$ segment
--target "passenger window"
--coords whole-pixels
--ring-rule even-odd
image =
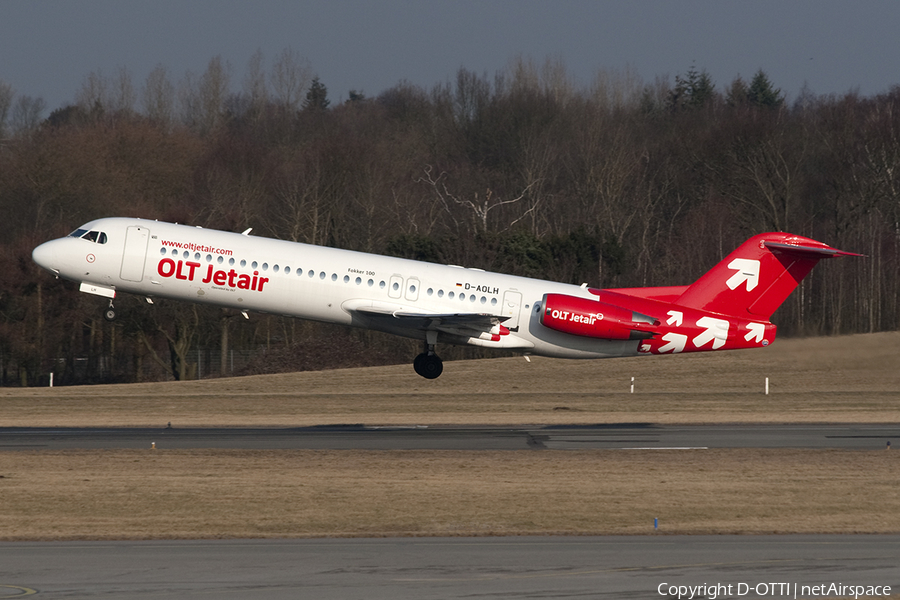
[[[251,264],[251,268],[253,269],[257,269],[258,267],[258,263],[257,261],[253,261]]]
[[[345,283],[349,283],[350,280],[349,276],[345,275],[343,279],[344,284]]]
[[[242,268],[246,267],[246,263],[247,264],[245,259],[243,259],[240,261],[240,265]]]
[[[207,254],[206,257],[206,262],[210,263],[211,261],[212,263],[212,256],[211,254]]]
[[[324,272],[320,272],[320,279],[324,280],[326,277],[326,273]]]
[[[217,263],[221,265],[224,261],[224,259],[221,255],[217,257]]]
[[[382,289],[384,289],[386,285],[385,280],[384,282],[383,280],[379,282],[379,287]]]
[[[441,298],[444,296],[444,292],[442,289],[438,291],[438,297]]]
[[[333,281],[337,281],[338,278],[337,274],[333,273],[331,277],[332,282]]]
[[[262,269],[263,271],[267,271],[268,269],[268,263],[265,263],[265,261],[262,265]]]
[[[171,252],[171,254],[173,257],[177,257],[178,255],[178,251],[177,249],[173,249]]]
[[[199,261],[201,258],[201,254],[199,253],[195,253],[194,258]]]
[[[492,306],[496,306],[497,304],[497,300],[496,298],[492,298],[491,300],[491,304]]]
[[[358,285],[360,285],[362,281],[360,277],[358,277],[355,279],[355,283]]]
[[[161,247],[160,249],[160,253],[161,255],[165,255],[167,252],[166,248],[165,247]]]
[[[183,256],[184,259],[188,259],[190,255],[191,254],[187,251],[184,251],[182,256]]]
[[[367,285],[370,287],[372,287],[374,284],[374,280],[370,279],[367,281]]]
[[[274,273],[278,273],[279,271],[279,264],[278,266],[277,264],[273,266],[273,271]]]
[[[450,299],[454,299],[455,297],[455,293],[452,291],[451,290],[448,294],[448,298]]]
[[[235,264],[235,260],[232,256],[232,258],[230,258],[228,262],[230,266],[233,266]]]

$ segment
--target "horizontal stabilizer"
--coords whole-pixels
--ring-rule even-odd
[[[844,256],[865,256],[861,254],[843,251],[838,249],[826,246],[822,247],[805,245],[798,245],[769,241],[764,241],[765,247],[774,252],[787,253],[810,258],[828,258]]]

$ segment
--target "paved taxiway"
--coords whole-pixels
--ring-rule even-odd
[[[616,424],[589,426],[510,427],[379,427],[355,425],[295,428],[97,428],[0,428],[0,450],[146,448],[154,444],[159,448],[334,449],[389,450],[400,449],[498,450],[549,449],[660,449],[683,448],[811,448],[884,449],[890,441],[900,439],[900,424],[833,424],[693,425]]]
[[[269,600],[306,598],[379,600],[477,598],[661,598],[660,585],[733,585],[730,597],[738,597],[738,583],[754,590],[739,597],[794,597],[793,587],[827,584],[890,586],[900,592],[900,535],[695,536],[658,536],[636,537],[571,537],[277,540],[139,542],[0,543],[0,598],[10,598],[34,591],[37,598],[263,598]],[[788,584],[790,593],[774,593],[771,584]]]

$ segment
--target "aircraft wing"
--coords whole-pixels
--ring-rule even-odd
[[[427,313],[404,310],[393,311],[388,308],[370,307],[359,307],[352,310],[373,319],[389,319],[394,327],[398,326],[406,328],[424,331],[432,330],[441,331],[452,334],[477,337],[480,333],[494,333],[508,317],[486,313]]]

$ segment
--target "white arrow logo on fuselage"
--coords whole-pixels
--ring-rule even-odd
[[[765,328],[765,325],[761,323],[749,323],[747,326],[749,332],[745,335],[744,339],[749,342],[755,338],[755,342],[759,343],[763,340]]]
[[[673,325],[677,327],[681,326],[683,319],[683,313],[679,311],[672,310],[667,312],[667,315],[670,317],[666,320],[667,325]]]
[[[751,291],[758,285],[760,268],[760,261],[755,259],[746,259],[736,258],[728,264],[728,268],[738,271],[726,281],[726,285],[732,290],[734,290],[746,281],[746,291]]]
[[[679,353],[684,350],[687,340],[687,336],[671,332],[662,336],[662,339],[668,343],[659,347],[657,351],[659,353],[667,353],[665,352]]]
[[[712,349],[719,349],[726,343],[730,323],[726,320],[709,317],[702,317],[697,321],[697,325],[706,329],[692,340],[694,345],[699,348],[712,340]]]

